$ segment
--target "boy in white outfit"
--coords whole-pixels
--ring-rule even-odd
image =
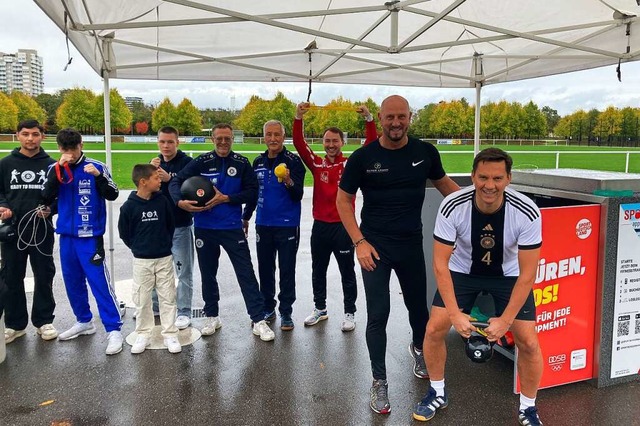
[[[131,194],[120,210],[118,226],[120,237],[131,250],[134,256],[133,269],[133,297],[138,314],[136,318],[136,331],[138,336],[131,349],[132,354],[142,353],[149,344],[152,329],[155,323],[152,308],[151,292],[155,288],[158,295],[160,316],[165,347],[172,353],[181,353],[181,346],[178,340],[178,330],[174,323],[176,312],[176,296],[175,279],[171,249],[175,226],[171,204],[160,192],[161,180],[156,167],[150,164],[138,164],[133,167],[132,178],[137,188],[136,192]]]

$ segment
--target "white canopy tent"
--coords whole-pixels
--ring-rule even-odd
[[[253,81],[258,82],[320,82],[437,87],[476,87],[476,105],[480,106],[480,93],[483,85],[544,76],[640,60],[640,0],[411,0],[386,2],[367,0],[163,0],[33,0],[56,23],[95,71],[104,78],[104,92],[109,93],[109,78],[161,80]],[[105,95],[107,163],[111,167],[109,97]],[[476,108],[475,149],[479,147],[480,108]]]

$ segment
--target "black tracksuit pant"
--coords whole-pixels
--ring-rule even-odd
[[[335,223],[330,223],[314,220],[311,236],[312,281],[315,309],[326,310],[327,286],[327,271],[332,252],[338,265],[341,276],[344,299],[344,313],[356,313],[357,286],[354,265],[354,257],[351,239],[341,222]]]
[[[386,327],[390,312],[390,292],[389,283],[391,271],[395,271],[399,281],[405,306],[408,311],[413,343],[416,348],[422,349],[426,326],[429,316],[427,306],[427,292],[426,271],[422,239],[422,235],[403,240],[397,240],[365,235],[368,242],[373,245],[380,257],[380,261],[375,260],[377,267],[372,271],[362,270],[367,306],[367,319],[366,338],[374,379],[386,379],[386,366],[385,359],[387,338],[386,333]]]
[[[296,257],[299,244],[300,232],[299,227],[266,226],[256,224],[256,240],[260,288],[264,299],[265,315],[275,311],[276,302],[275,298],[276,288],[275,272],[276,268],[276,253],[278,258],[279,280],[280,290],[278,294],[279,305],[278,310],[282,316],[292,316],[292,306],[296,298],[295,287],[295,273]]]
[[[1,244],[3,266],[0,273],[5,282],[7,290],[4,296],[5,320],[6,327],[18,330],[25,329],[28,323],[27,299],[25,292],[24,279],[26,274],[27,260],[29,260],[33,271],[35,283],[31,316],[31,322],[36,328],[53,322],[54,316],[55,302],[52,289],[53,280],[55,276],[55,267],[52,255],[54,242],[53,228],[44,238],[39,247],[31,246],[22,251],[18,249],[15,242]]]

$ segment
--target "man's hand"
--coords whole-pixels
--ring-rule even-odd
[[[37,210],[37,216],[41,218],[46,219],[51,214],[51,210],[49,206],[43,206],[43,207]]]
[[[11,209],[9,208],[4,207],[0,207],[0,220],[5,221],[9,219],[13,216],[13,213]]]
[[[220,191],[214,185],[215,195],[215,196],[205,204],[205,207],[212,208],[218,205],[229,202],[229,197]]]
[[[167,182],[171,179],[171,175],[162,168],[160,167],[161,161],[159,157],[154,157],[150,162],[150,164],[156,167],[157,169],[158,174],[162,182]]]
[[[496,341],[503,337],[510,328],[511,324],[501,317],[493,317],[488,320],[489,326],[484,331],[486,332],[488,340],[492,342]]]
[[[300,120],[302,119],[304,114],[309,111],[310,107],[310,103],[306,102],[304,102],[297,105],[296,114],[295,118]]]
[[[375,260],[381,260],[377,252],[374,247],[365,240],[357,245],[355,248],[356,256],[361,267],[368,271],[373,271],[376,266]]]
[[[458,333],[464,338],[469,338],[472,332],[476,331],[476,327],[471,324],[469,315],[465,314],[459,310],[456,314],[450,316],[450,320],[453,326]]]
[[[242,220],[242,227],[246,238],[248,238],[249,232],[249,221],[247,220]]]
[[[64,165],[73,161],[73,155],[69,153],[63,153],[60,158],[58,162],[60,166],[64,166]]]
[[[194,213],[201,212],[208,209],[205,207],[199,207],[195,204],[199,203],[197,201],[189,200],[180,200],[177,204],[178,207],[182,209],[191,213]]]
[[[371,116],[370,112],[366,106],[365,105],[361,105],[357,107],[356,110],[365,120],[369,121],[369,117]]]
[[[85,172],[90,174],[96,177],[100,175],[100,171],[92,164],[87,164],[86,166],[85,164],[84,170]]]

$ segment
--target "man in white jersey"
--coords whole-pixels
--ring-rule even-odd
[[[543,360],[535,328],[535,307],[532,290],[542,242],[540,211],[531,199],[507,187],[511,179],[512,158],[505,152],[496,148],[489,148],[480,152],[474,159],[472,170],[472,186],[456,191],[445,198],[440,206],[434,230],[433,266],[438,289],[434,299],[423,345],[426,364],[431,381],[429,391],[414,409],[413,416],[416,420],[427,421],[435,415],[437,410],[448,406],[448,395],[444,381],[446,354],[445,339],[452,325],[462,337],[467,338],[477,329],[470,323],[469,313],[479,292],[485,291],[493,296],[497,315],[489,319],[489,325],[485,330],[489,341],[498,341],[509,329],[513,334],[518,351],[517,367],[521,382],[520,408],[518,418],[520,425],[542,425],[534,404],[543,369]]]

